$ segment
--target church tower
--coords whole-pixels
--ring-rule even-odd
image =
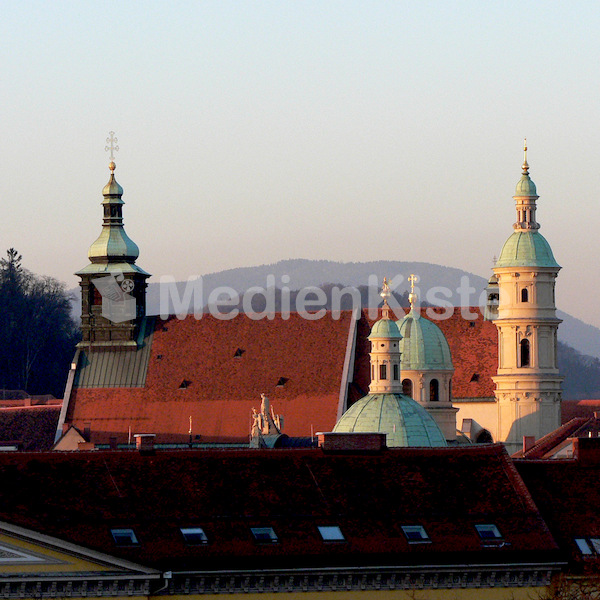
[[[353,404],[340,418],[333,429],[333,433],[385,433],[387,447],[442,447],[447,445],[444,435],[433,417],[417,402],[410,397],[401,393],[402,389],[401,358],[400,343],[402,336],[397,324],[390,316],[391,310],[387,302],[392,292],[385,278],[381,295],[384,300],[381,319],[375,322],[368,338],[371,343],[370,361],[371,365],[371,382],[368,395]]]
[[[402,338],[400,342],[402,382],[402,393],[411,397],[421,405],[433,417],[443,433],[447,441],[452,442],[456,440],[456,414],[459,410],[453,407],[451,401],[451,383],[454,372],[449,345],[441,329],[432,321],[422,316],[415,291],[415,282],[419,279],[412,273],[409,278],[411,289],[409,296],[410,310],[397,324]]]
[[[91,246],[88,253],[90,264],[76,273],[81,279],[80,285],[82,294],[82,337],[81,346],[110,347],[135,347],[141,323],[146,312],[146,295],[147,279],[150,275],[134,263],[139,255],[138,246],[129,238],[124,229],[122,210],[124,203],[122,199],[123,189],[117,182],[114,175],[116,164],[111,160],[109,181],[103,189],[103,221],[102,230],[99,237]]]
[[[561,383],[563,379],[559,374],[557,364],[557,332],[560,321],[556,316],[555,295],[555,281],[560,267],[555,260],[549,244],[539,232],[540,226],[536,219],[536,202],[538,198],[535,183],[530,179],[526,143],[521,178],[517,185],[515,197],[517,217],[513,232],[504,245],[493,270],[497,280],[499,294],[498,315],[494,322],[498,330],[499,349],[497,374],[494,378],[498,408],[498,441],[504,441],[510,454],[521,447],[523,435],[534,436],[538,439],[561,425]]]

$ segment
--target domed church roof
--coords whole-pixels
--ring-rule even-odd
[[[422,406],[406,395],[391,393],[376,393],[367,395],[349,408],[334,427],[333,431],[347,433],[370,432],[379,432],[387,434],[386,443],[388,447],[441,447],[447,445],[445,438],[436,422]]]
[[[436,324],[420,315],[418,310],[413,307],[409,313],[397,323],[403,339],[400,341],[401,361],[401,370],[453,370],[453,367],[449,345],[442,331]]]
[[[528,231],[516,231],[508,238],[503,247],[495,267],[514,267],[519,266],[524,267],[528,266],[541,267],[559,267],[554,257],[549,244],[543,236],[536,230],[530,230]]]

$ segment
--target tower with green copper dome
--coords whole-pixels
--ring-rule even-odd
[[[417,280],[416,276],[411,274],[409,278],[411,285],[411,293],[409,294],[410,310],[397,324],[402,338],[400,342],[402,382],[402,392],[417,401],[434,419],[448,441],[456,441],[456,414],[459,410],[451,405],[451,384],[454,368],[448,343],[441,329],[432,321],[422,316],[414,284]]]
[[[342,416],[332,430],[337,433],[386,433],[386,443],[388,447],[406,447],[413,446],[438,447],[447,445],[445,437],[436,422],[424,408],[409,396],[401,393],[402,387],[400,343],[402,336],[396,322],[390,318],[390,309],[387,302],[390,292],[385,279],[382,294],[384,304],[381,319],[374,324],[368,339],[371,343],[371,376],[370,393],[351,406]]]
[[[109,166],[111,172],[109,181],[103,189],[103,223],[101,232],[98,238],[90,247],[88,254],[90,264],[76,273],[81,279],[80,285],[82,296],[82,340],[79,345],[86,346],[91,345],[99,347],[135,347],[141,323],[146,312],[146,292],[148,273],[135,264],[139,254],[139,248],[124,231],[122,209],[124,203],[122,199],[123,189],[117,182],[114,175],[116,165],[112,160]]]
[[[540,226],[536,219],[536,202],[538,198],[536,187],[530,177],[526,146],[521,178],[517,185],[515,195],[517,217],[512,234],[505,243],[493,270],[497,280],[499,295],[498,314],[494,322],[497,327],[499,344],[498,371],[494,379],[498,404],[498,419],[497,440],[506,442],[509,452],[521,447],[523,436],[534,436],[538,439],[560,426],[561,383],[563,378],[559,375],[557,363],[557,332],[560,321],[556,316],[555,295],[555,281],[560,268],[547,241],[539,232]]]

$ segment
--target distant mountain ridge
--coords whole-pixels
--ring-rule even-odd
[[[319,287],[330,283],[356,287],[369,284],[371,276],[379,287],[384,277],[398,284],[395,290],[399,294],[409,289],[408,277],[412,272],[420,278],[417,284],[422,299],[436,305],[436,300],[450,302],[453,306],[478,305],[485,299],[484,291],[488,281],[484,278],[460,269],[422,262],[390,261],[350,262],[346,263],[324,260],[290,259],[266,265],[230,269],[201,276],[202,299],[201,306],[206,306],[211,291],[221,287],[228,287],[239,293],[255,286],[265,288],[272,286],[279,288],[286,286],[291,290],[314,286]],[[559,328],[559,339],[584,354],[600,359],[600,330],[562,311],[558,311],[558,317],[564,321]],[[160,283],[150,283],[148,288],[147,305],[149,314],[160,314]],[[74,314],[80,316],[81,308],[78,288],[75,293]],[[186,282],[177,282],[178,294],[183,298]],[[457,291],[468,287],[473,289],[470,293]],[[174,312],[171,305],[169,312]]]

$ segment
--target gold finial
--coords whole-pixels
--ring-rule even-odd
[[[106,141],[105,151],[110,151],[110,157],[111,161],[109,165],[110,170],[113,175],[116,167],[114,160],[114,152],[119,151],[118,140],[115,136],[114,131],[110,131],[109,136]]]
[[[528,174],[529,166],[527,160],[527,142],[525,137],[524,139],[524,161],[522,167],[523,170],[523,174]]]
[[[391,295],[391,291],[386,277],[384,277],[382,286],[382,290],[379,295],[383,298],[383,302],[382,318],[386,319],[389,318],[389,310],[388,299]]]
[[[419,282],[419,277],[413,274],[411,274],[408,279],[410,283],[411,287],[411,291],[408,298],[412,311],[417,300],[417,295],[414,290],[415,290],[415,283]]]

